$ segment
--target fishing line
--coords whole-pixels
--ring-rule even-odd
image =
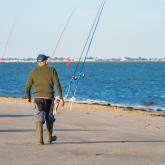
[[[76,9],[73,9],[73,10],[67,20],[66,24],[65,24],[63,29],[60,35],[54,50],[53,51],[52,55],[51,56],[52,59],[56,53],[56,51],[59,45],[64,33],[66,30],[71,20],[71,18],[72,18],[74,13]]]
[[[10,40],[14,30],[16,23],[17,22],[14,22],[9,33],[6,43],[4,47],[3,52],[1,58],[2,61],[3,57],[5,57],[9,43]]]

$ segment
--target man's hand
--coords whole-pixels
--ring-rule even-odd
[[[31,103],[31,98],[29,98],[28,97],[27,102]]]
[[[65,102],[64,101],[63,99],[60,99],[59,105],[61,106],[59,107],[64,107]]]

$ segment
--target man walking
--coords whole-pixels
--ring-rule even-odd
[[[32,70],[27,81],[26,88],[26,93],[28,100],[28,102],[31,102],[31,89],[33,85],[34,87],[33,98],[34,112],[34,116],[37,134],[37,144],[44,144],[43,137],[43,125],[46,120],[46,142],[47,144],[51,144],[51,142],[56,140],[56,139],[55,135],[54,137],[52,136],[53,128],[53,123],[55,120],[53,113],[54,101],[54,86],[56,87],[60,100],[59,104],[62,108],[64,106],[64,102],[62,94],[62,91],[57,72],[56,72],[55,68],[49,67],[47,66],[49,57],[45,55],[41,54],[37,57],[37,62],[39,67]]]

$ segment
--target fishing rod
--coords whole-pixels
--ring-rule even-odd
[[[73,17],[73,15],[76,9],[73,9],[70,15],[67,20],[66,24],[65,24],[63,29],[56,44],[55,49],[54,49],[52,54],[51,57],[52,58],[53,58],[59,45],[64,33],[70,22],[72,17]]]
[[[80,76],[82,74],[85,64],[89,51],[94,37],[96,32],[97,27],[99,23],[103,10],[106,2],[106,0],[104,0],[104,2],[101,10],[100,13],[99,17],[96,23],[96,25],[94,29],[94,31],[92,35],[92,37],[89,43],[88,49],[87,50],[86,55],[84,59],[84,61],[82,67],[80,71]]]
[[[16,23],[17,22],[14,22],[9,33],[6,43],[4,47],[3,52],[1,58],[1,62],[3,58],[6,54],[9,43],[10,40],[14,30]]]
[[[101,16],[105,6],[106,0],[103,0],[103,4],[100,11],[97,21],[95,25],[94,30],[92,34],[92,36],[89,43],[86,53],[84,60],[84,61],[81,68],[80,69],[80,74],[79,72],[80,77],[76,80],[76,86],[74,92],[74,93],[70,106],[70,111],[71,111],[73,103],[74,100],[73,100],[75,97],[77,90],[80,78],[81,78],[81,75],[84,69],[85,64],[89,51],[93,40],[96,32],[96,30],[100,21]]]
[[[91,35],[94,27],[96,23],[98,17],[101,9],[104,2],[105,1],[103,1],[100,6],[95,18],[92,26],[89,33],[86,41],[80,56],[77,64],[73,75],[75,76],[76,73],[79,65],[82,57],[85,51],[85,49],[87,45]]]
[[[103,0],[100,6],[99,7],[98,11],[94,20],[91,28],[86,41],[80,56],[77,64],[74,71],[73,76],[74,77],[75,76],[77,71],[80,64],[80,62],[84,53],[88,43],[93,31],[94,27],[96,24],[99,17],[99,15],[103,6],[103,5],[105,2],[105,0]],[[69,83],[68,89],[66,93],[65,97],[67,100],[67,98],[69,94],[72,83],[74,81],[72,78]]]

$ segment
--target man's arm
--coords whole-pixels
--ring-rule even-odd
[[[26,85],[26,95],[28,99],[29,102],[31,102],[31,88],[33,83],[32,72],[31,72],[28,78]]]
[[[55,69],[53,69],[53,82],[57,90],[60,100],[60,104],[63,108],[64,105],[64,101],[63,98],[61,85],[59,80],[58,75]]]
[[[62,90],[61,85],[59,80],[58,75],[55,69],[53,69],[53,82],[56,88],[60,99],[63,99]]]

